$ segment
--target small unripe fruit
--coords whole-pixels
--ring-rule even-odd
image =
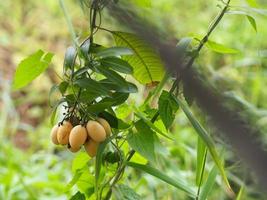
[[[106,138],[106,134],[105,130],[101,124],[95,121],[88,121],[88,122],[86,126],[87,131],[90,138],[91,138],[95,141],[97,142],[101,142],[105,140]]]
[[[57,137],[59,144],[65,145],[68,144],[69,140],[69,136],[70,132],[73,127],[71,123],[68,121],[64,121],[62,125],[58,128],[57,135]]]
[[[102,125],[105,130],[107,136],[110,136],[111,134],[111,128],[109,124],[106,120],[102,118],[98,118],[97,121]]]
[[[72,148],[76,149],[81,147],[85,142],[87,138],[87,133],[86,128],[81,125],[78,125],[74,127],[71,131],[69,137],[69,143],[71,147]]]
[[[89,156],[92,157],[96,156],[98,147],[99,145],[99,143],[91,139],[85,143],[84,146],[85,149]]]
[[[58,127],[59,129],[58,125],[55,125],[52,129],[50,133],[50,137],[53,144],[54,143],[56,145],[60,144],[59,143],[57,137]]]

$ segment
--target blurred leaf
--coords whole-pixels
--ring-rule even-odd
[[[143,165],[131,162],[127,162],[127,166],[129,166],[135,168],[135,169],[143,171],[173,186],[187,193],[189,196],[194,197],[195,197],[195,190],[193,190],[191,186],[189,186],[181,180],[173,179],[161,171],[152,167],[148,165]]]
[[[208,134],[207,132],[201,125],[193,115],[188,107],[177,97],[176,99],[178,104],[184,112],[187,117],[196,131],[199,136],[207,146],[208,149],[210,153],[222,176],[224,181],[229,189],[231,190],[231,187],[229,183],[223,166],[220,160],[220,158],[216,150],[215,145],[212,139]]]
[[[81,52],[83,57],[86,59],[88,59],[88,55],[90,47],[90,40],[88,39],[81,45],[80,50]]]
[[[246,0],[246,2],[250,5],[248,6],[254,7],[258,7],[258,4],[256,0]]]
[[[175,118],[175,114],[179,107],[177,105],[176,101],[171,93],[168,92],[164,90],[165,91],[162,91],[161,95],[160,95],[158,103],[159,111],[160,116],[167,130],[170,127],[173,122],[173,121]]]
[[[205,169],[205,165],[206,159],[207,149],[205,144],[202,139],[198,136],[197,151],[197,159],[196,176],[196,184],[199,188],[202,185],[203,181],[201,179]]]
[[[76,48],[72,46],[68,47],[65,53],[64,63],[63,65],[65,70],[70,69],[72,69],[74,66],[77,53]]]
[[[58,86],[58,88],[62,95],[64,95],[69,85],[69,83],[65,81],[61,82]]]
[[[190,44],[191,44],[192,38],[188,37],[183,37],[185,38],[181,38],[178,43],[176,49],[177,47],[177,54],[181,56],[181,58],[184,58],[186,55],[187,50]]]
[[[76,183],[76,184],[78,188],[82,193],[86,195],[87,199],[88,198],[94,193],[94,177],[90,172],[87,167],[83,172],[82,174]]]
[[[42,50],[38,50],[38,51],[24,59],[20,62],[16,70],[13,83],[13,89],[19,89],[27,85],[42,73],[44,72],[49,65],[52,59],[53,55],[51,52],[46,53]]]
[[[87,153],[83,152],[79,152],[81,153],[78,153],[75,157],[72,162],[72,171],[74,174],[77,170],[82,169],[86,166],[90,159],[90,158]]]
[[[86,200],[85,195],[78,191],[77,193],[70,198],[70,200],[85,200],[85,198]]]
[[[244,199],[244,188],[245,188],[243,184],[242,185],[240,189],[236,198],[236,200],[240,200]]]
[[[206,44],[207,47],[211,50],[218,53],[229,54],[235,54],[239,53],[239,51],[235,49],[231,48],[229,48],[225,46],[222,44],[217,43],[213,41],[209,40]]]
[[[186,101],[189,106],[193,106],[192,105],[194,101],[194,97],[190,89],[191,88],[188,88],[187,84],[183,84],[183,95]]]
[[[108,48],[101,50],[96,53],[96,57],[97,56],[101,58],[114,57],[128,55],[132,55],[133,53],[134,52],[130,49],[126,47],[112,47]]]
[[[131,0],[132,2],[133,3],[138,6],[146,8],[149,7],[151,7],[151,0]]]
[[[111,68],[112,69],[119,72],[127,74],[131,74],[133,73],[133,69],[129,63],[124,60],[121,59],[116,57],[109,57],[107,58],[101,59],[100,62],[102,66]]]
[[[257,27],[256,20],[251,16],[247,15],[247,18],[249,22],[255,31],[257,32]]]
[[[153,163],[156,163],[155,149],[154,144],[154,133],[150,128],[150,127],[146,125],[143,120],[140,120],[135,123],[136,130],[137,128],[137,133],[133,133],[131,130],[127,136],[127,141],[131,147],[132,148],[136,151],[138,152],[147,159]]]
[[[147,84],[152,83],[157,81],[161,81],[164,75],[164,70],[162,62],[159,57],[155,50],[150,47],[145,41],[139,38],[135,35],[130,33],[120,32],[112,32],[114,38],[118,46],[124,46],[130,48],[131,48],[134,53],[134,55],[128,56],[124,56],[123,59],[124,59],[133,67],[134,71],[134,76],[139,82],[143,84]]]
[[[199,200],[206,200],[213,187],[214,186],[217,174],[218,173],[217,168],[215,165],[210,172],[207,180],[203,186],[203,188],[202,188],[199,196]]]
[[[126,185],[118,184],[120,185],[118,185],[113,189],[113,193],[115,197],[115,199],[122,200],[140,200],[142,199],[140,195],[139,195],[131,188]]]

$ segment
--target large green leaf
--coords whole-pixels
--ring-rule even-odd
[[[43,73],[50,63],[52,59],[53,55],[51,52],[46,53],[42,50],[38,50],[38,51],[21,61],[18,66],[15,73],[13,85],[13,89],[19,89],[27,85],[42,73]]]
[[[127,47],[132,49],[135,55],[127,56],[122,57],[133,67],[134,71],[134,76],[140,83],[145,84],[151,83],[157,81],[161,81],[164,75],[164,70],[162,62],[159,57],[155,50],[150,47],[146,42],[135,35],[130,33],[120,32],[112,32],[115,39],[117,45]]]
[[[216,150],[215,145],[212,139],[207,132],[201,125],[193,115],[188,107],[177,97],[176,99],[178,104],[185,114],[189,120],[199,136],[203,141],[206,145],[211,155],[221,174],[228,188],[231,190],[231,188],[229,183],[225,172],[224,167]]]
[[[144,165],[131,162],[128,162],[127,165],[136,169],[139,170],[143,171],[173,186],[187,193],[189,196],[194,197],[195,197],[195,190],[190,186],[189,186],[181,180],[177,179],[174,179],[166,175],[167,174],[163,172],[148,165]]]
[[[154,136],[155,134],[150,128],[143,120],[140,120],[134,124],[137,130],[137,133],[129,132],[129,134],[127,136],[127,140],[129,144],[131,147],[132,148],[143,156],[147,159],[153,163],[157,162],[156,161],[155,151],[154,140]]]

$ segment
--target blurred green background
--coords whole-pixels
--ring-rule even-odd
[[[74,155],[68,152],[64,148],[56,147],[50,143],[49,133],[52,126],[49,121],[51,110],[48,97],[50,87],[59,81],[56,73],[61,74],[65,48],[73,43],[62,11],[57,0],[36,1],[32,0],[0,0],[0,6],[0,199],[6,200],[35,199],[67,199],[77,191],[75,187],[70,190],[66,190],[66,186],[72,177],[71,168]],[[238,50],[238,54],[225,54],[217,53],[205,47],[197,61],[198,66],[202,71],[217,88],[231,96],[240,107],[240,112],[250,116],[252,125],[260,127],[263,131],[267,129],[267,91],[265,87],[267,83],[267,25],[267,2],[263,0],[232,0],[231,5],[231,11],[244,11],[254,17],[257,25],[257,33],[253,28],[245,15],[228,12],[210,39],[231,48]],[[178,38],[193,36],[198,37],[205,35],[209,25],[220,9],[217,5],[222,5],[220,1],[210,0],[187,1],[183,0],[158,0],[144,6],[145,16],[167,32]],[[159,168],[164,169],[167,174],[181,178],[194,185],[195,180],[197,135],[192,128],[183,113],[179,110],[172,132],[175,138],[175,142],[163,141],[165,147],[164,151],[158,153],[161,160]],[[15,69],[20,60],[39,49],[55,53],[52,64],[46,72],[24,89],[19,91],[12,91],[11,86]],[[218,144],[218,148],[226,160],[227,173],[236,194],[245,181],[244,192],[241,199],[264,199],[259,193],[255,186],[255,181],[248,170],[240,164],[237,157],[233,154],[230,147],[224,144],[224,138],[214,137]],[[124,181],[147,199],[188,199],[182,192],[150,176],[127,170],[126,175],[131,175]],[[82,38],[89,34],[88,13],[83,13],[78,1],[72,0],[65,0],[67,8],[77,34]],[[230,199],[219,175],[209,199]],[[116,23],[104,12],[101,26],[116,30],[124,30]],[[140,92],[132,96],[129,102],[140,104],[147,93],[148,88],[140,88]],[[112,44],[111,36],[100,31],[96,38],[97,42],[106,45]],[[192,110],[204,125],[208,120],[194,104]],[[213,162],[208,158],[207,171],[212,168]],[[213,134],[213,128],[206,128]],[[140,5],[146,1],[138,1]]]

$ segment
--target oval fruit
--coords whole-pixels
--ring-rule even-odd
[[[89,156],[92,157],[96,156],[98,147],[99,145],[99,143],[91,139],[85,143],[84,146],[85,149]]]
[[[71,131],[72,127],[73,128],[72,124],[68,121],[64,121],[63,124],[64,125],[62,125],[58,128],[57,135],[57,139],[59,143],[60,144],[64,145],[68,144],[69,140],[69,135]]]
[[[70,146],[68,146],[68,149],[73,153],[75,153],[79,151],[80,149],[80,147],[76,148],[74,148]]]
[[[110,136],[111,134],[111,128],[109,124],[106,120],[102,118],[98,118],[97,121],[102,125],[105,130],[107,136]]]
[[[58,127],[59,129],[58,125],[55,125],[52,129],[50,133],[50,137],[53,144],[54,143],[56,145],[60,144],[59,143],[57,137]]]
[[[86,128],[81,125],[78,125],[74,127],[71,131],[69,137],[69,143],[71,147],[72,148],[76,149],[81,147],[85,142],[87,138],[87,133]]]
[[[90,138],[91,137],[94,141],[98,142],[101,142],[105,140],[106,138],[106,134],[105,130],[101,124],[95,121],[88,121],[87,125],[86,126],[87,131]]]

